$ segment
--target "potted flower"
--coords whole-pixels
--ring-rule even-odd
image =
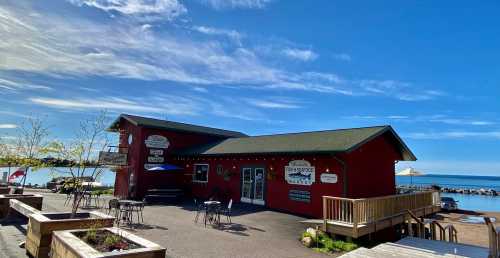
[[[81,230],[70,230],[53,232],[54,234],[51,245],[51,258],[64,258],[69,257],[73,258],[94,257],[118,257],[122,258],[131,257],[137,258],[138,257],[164,258],[166,253],[166,249],[152,242],[137,236],[115,227],[110,228],[101,228],[99,229],[93,228]]]

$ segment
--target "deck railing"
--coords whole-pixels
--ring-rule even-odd
[[[394,195],[371,198],[355,199],[344,198],[327,196],[323,196],[323,218],[327,220],[349,224],[353,224],[355,227],[360,224],[366,224],[405,213],[409,210],[414,210],[426,207],[440,205],[440,199],[439,192],[431,191],[406,194]]]

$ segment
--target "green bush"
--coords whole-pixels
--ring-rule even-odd
[[[325,253],[338,252],[343,251],[348,252],[358,248],[358,245],[354,243],[347,242],[340,240],[334,240],[325,233],[319,230],[317,239],[313,239],[313,244],[314,248],[313,249],[320,252],[327,252]],[[303,232],[302,234],[302,238],[307,237],[311,237],[311,235],[307,232]]]

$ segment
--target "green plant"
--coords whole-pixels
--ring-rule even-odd
[[[113,246],[120,242],[122,238],[121,237],[121,236],[113,234],[108,234],[110,235],[107,235],[104,241],[104,244],[109,247]]]
[[[85,241],[91,243],[96,243],[97,241],[97,229],[95,227],[91,227],[85,234],[83,238],[84,240]]]
[[[330,253],[343,251],[348,252],[358,248],[358,244],[347,242],[340,240],[336,240],[332,239],[329,235],[321,231],[317,231],[317,239],[312,238],[311,234],[307,232],[302,232],[302,238],[307,237],[311,237],[314,242],[312,246],[314,246],[313,249],[319,252]]]

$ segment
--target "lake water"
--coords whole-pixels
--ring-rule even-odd
[[[396,176],[396,183],[399,185],[409,185],[411,180],[414,185],[420,185],[424,186],[437,185],[444,187],[471,189],[493,189],[500,193],[500,177],[486,176],[467,176],[445,175],[426,175],[411,178],[406,176]],[[459,209],[481,211],[495,211],[500,212],[500,197],[468,194],[442,193],[442,196],[451,197],[458,201]]]
[[[35,185],[33,184],[43,185],[50,181],[53,177],[62,176],[71,176],[63,172],[70,171],[66,168],[60,168],[56,169],[61,172],[59,172],[52,170],[48,168],[44,168],[36,171],[29,171],[26,180],[26,184],[30,184]],[[108,169],[105,169],[102,173],[100,177],[95,181],[101,182],[105,186],[113,186],[115,178],[115,173]],[[0,178],[3,173],[1,172],[7,172],[9,168],[0,168]],[[92,171],[89,170],[85,172],[85,176],[91,175]],[[11,173],[14,172],[16,168],[11,168]],[[20,182],[21,177],[16,180]]]

